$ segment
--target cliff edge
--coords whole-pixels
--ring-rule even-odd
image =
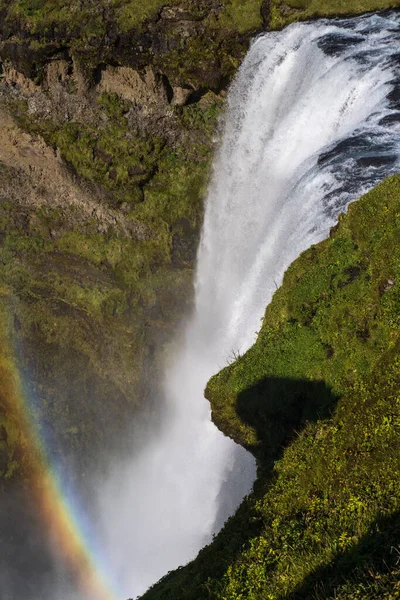
[[[400,176],[391,177],[351,206],[327,240],[305,251],[287,270],[283,283],[268,307],[255,345],[243,356],[210,380],[205,393],[212,406],[213,420],[222,431],[254,453],[260,469],[254,491],[216,539],[193,563],[169,575],[142,597],[148,600],[176,598],[283,599],[371,599],[396,598],[399,593],[400,476],[400,284]]]

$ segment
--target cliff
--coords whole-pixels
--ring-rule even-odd
[[[172,573],[142,597],[146,600],[204,598],[250,599],[271,598],[377,598],[395,598],[399,591],[398,555],[400,492],[400,382],[399,375],[400,329],[399,260],[400,220],[400,177],[395,175],[351,206],[327,240],[303,253],[287,270],[282,284],[267,309],[256,343],[247,353],[210,380],[205,393],[212,406],[214,422],[227,434],[250,450],[258,459],[259,472],[253,495],[249,497],[213,543],[191,565]]]

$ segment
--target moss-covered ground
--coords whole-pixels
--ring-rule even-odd
[[[164,6],[181,8],[187,14],[195,16],[202,14],[207,10],[207,2],[194,3],[190,0],[176,0],[166,3],[162,0],[118,0],[82,3],[77,0],[70,2],[63,0],[16,0],[8,1],[2,0],[0,7],[6,9],[9,19],[19,19],[23,22],[33,31],[47,31],[56,26],[63,28],[72,33],[78,30],[88,38],[101,35],[106,31],[107,20],[112,20],[121,32],[133,27],[138,27],[147,20],[155,17]],[[223,2],[223,8],[224,26],[229,25],[241,32],[248,31],[260,26],[260,0],[249,0],[245,3],[238,0]]]
[[[354,15],[391,8],[398,8],[400,4],[398,0],[326,0],[287,0],[283,2],[280,0],[271,0],[270,24],[273,29],[280,29],[290,23],[295,21],[318,18],[322,16],[326,17]]]
[[[168,576],[145,595],[145,600],[214,598],[227,600],[328,599],[392,599],[400,597],[399,545],[400,528],[400,175],[390,178],[350,207],[328,239],[302,254],[288,270],[266,313],[256,344],[241,358],[210,380],[206,392],[212,407],[214,420],[223,431],[252,451],[258,459],[259,475],[255,490],[211,546],[202,551],[195,562]]]

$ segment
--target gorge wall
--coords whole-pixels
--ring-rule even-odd
[[[226,90],[247,49],[250,39],[264,28],[279,28],[296,19],[395,7],[396,2],[366,0],[352,3],[305,1],[276,2],[216,2],[132,3],[74,2],[70,4],[33,2],[0,2],[0,129],[1,305],[5,347],[10,346],[39,421],[52,432],[52,449],[72,467],[78,484],[99,465],[99,458],[140,441],[147,422],[157,420],[160,400],[157,387],[161,366],[182,315],[191,308],[193,269],[203,213],[202,205],[218,117],[225,102]],[[32,482],[28,445],[4,388],[0,399],[0,468],[2,516],[8,520],[14,485]],[[22,531],[15,551],[8,559],[18,565],[18,549],[27,534]],[[1,528],[4,543],[11,537],[10,528]]]

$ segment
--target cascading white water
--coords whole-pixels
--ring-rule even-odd
[[[141,593],[167,571],[189,561],[214,534],[221,500],[221,489],[236,463],[241,477],[230,477],[230,485],[234,487],[235,504],[250,487],[256,471],[251,457],[224,436],[211,424],[209,407],[202,394],[208,378],[223,366],[232,352],[243,352],[254,341],[265,307],[288,265],[306,248],[324,238],[346,205],[391,172],[400,171],[400,93],[400,13],[391,13],[341,21],[323,21],[293,25],[282,32],[263,35],[254,42],[230,92],[221,148],[216,158],[206,206],[206,214],[198,258],[195,308],[174,364],[166,370],[164,389],[167,404],[162,427],[140,453],[111,475],[100,495],[110,571],[121,585],[122,598]]]

